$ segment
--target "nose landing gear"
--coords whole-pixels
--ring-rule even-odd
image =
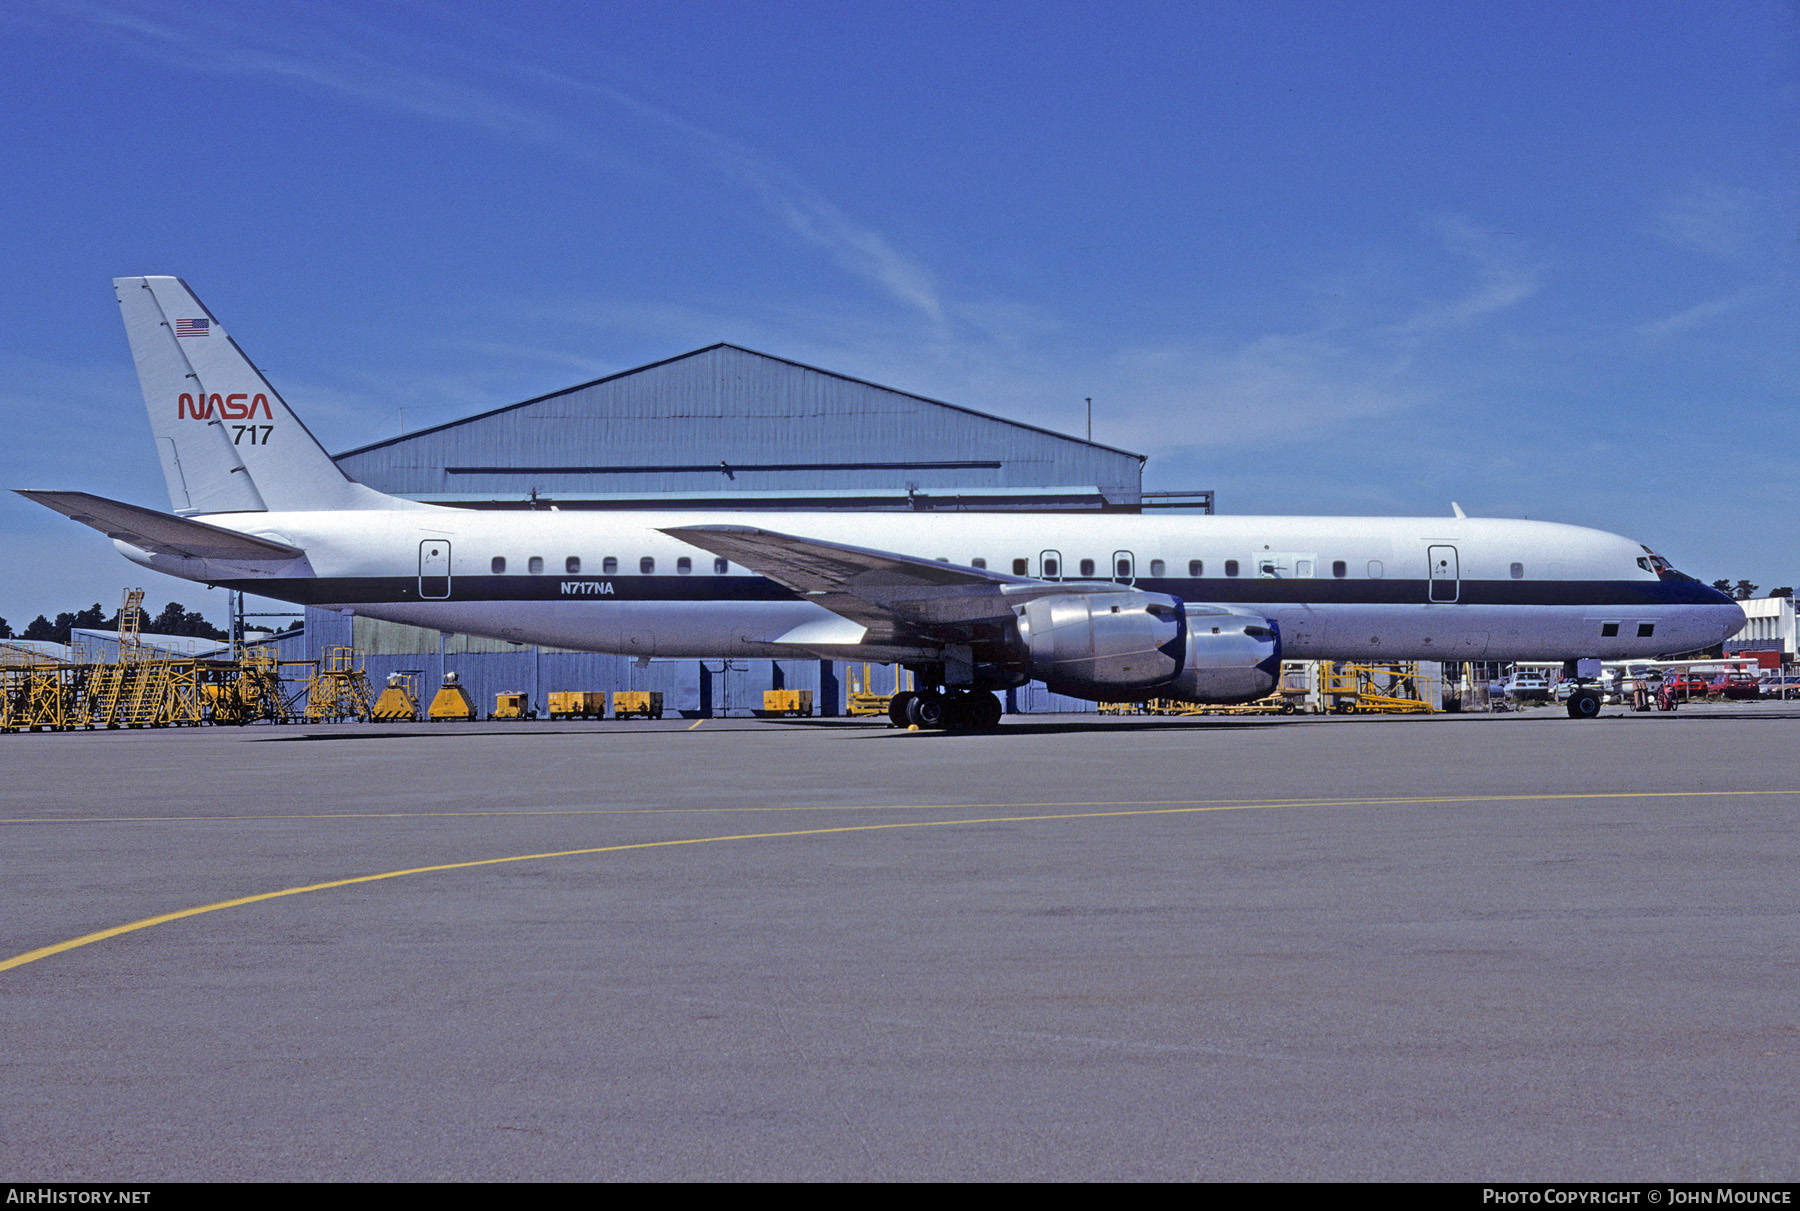
[[[1601,691],[1595,688],[1583,687],[1572,692],[1567,702],[1567,710],[1570,717],[1576,719],[1587,719],[1597,717],[1600,712],[1602,701]]]

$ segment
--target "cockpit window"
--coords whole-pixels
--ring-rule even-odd
[[[1664,558],[1652,551],[1648,547],[1644,547],[1648,560],[1648,567],[1663,579],[1689,581],[1696,579],[1677,570]],[[1639,558],[1638,562],[1642,567],[1646,561]]]

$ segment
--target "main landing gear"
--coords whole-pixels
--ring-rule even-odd
[[[997,728],[1004,712],[998,696],[988,692],[958,689],[940,692],[934,688],[917,691],[901,691],[892,697],[888,714],[893,726],[902,728],[913,726],[926,730],[989,730]]]

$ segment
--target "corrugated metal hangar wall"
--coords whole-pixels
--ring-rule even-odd
[[[548,497],[564,507],[929,508],[1135,508],[1140,504],[1143,457],[740,348],[722,344],[455,422],[349,451],[336,459],[350,477],[391,494],[477,507],[519,507]]]
[[[528,508],[553,502],[560,508],[931,509],[1137,510],[1143,503],[1141,456],[726,344],[719,345],[335,456],[350,477],[391,494],[471,508]],[[668,710],[700,715],[745,714],[759,706],[765,688],[811,689],[823,713],[837,714],[853,668],[828,661],[658,660],[640,667],[627,658],[526,647],[308,610],[305,637],[288,643],[313,660],[325,646],[353,643],[368,654],[368,673],[377,686],[392,671],[417,670],[428,687],[455,670],[484,714],[500,692],[526,691],[541,713],[550,690],[662,690]],[[1035,683],[1007,696],[1013,710],[1086,710],[1093,705],[1051,694]],[[877,669],[876,689],[891,687],[891,671]]]

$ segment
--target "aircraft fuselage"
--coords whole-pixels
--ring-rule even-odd
[[[1543,660],[1651,657],[1715,644],[1742,624],[1742,610],[1726,596],[1679,574],[1659,571],[1645,547],[1615,534],[1557,523],[1471,518],[1234,517],[1118,514],[661,513],[581,511],[486,511],[414,505],[401,509],[211,514],[198,520],[303,548],[307,557],[283,568],[151,555],[121,542],[124,554],[154,569],[283,600],[452,632],[633,656],[782,658],[806,655],[794,634],[841,619],[774,582],[661,532],[672,526],[749,525],[1049,581],[1119,581],[1188,601],[1243,607],[1278,623],[1283,656],[1299,659]]]

